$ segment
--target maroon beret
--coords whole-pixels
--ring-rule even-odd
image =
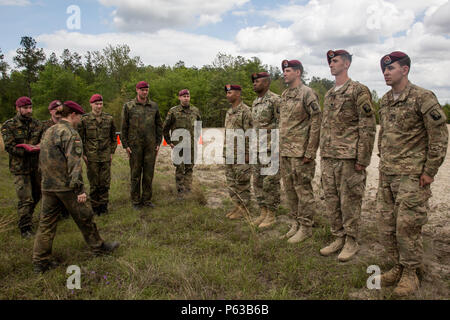
[[[398,51],[395,51],[382,57],[380,61],[381,68],[384,73],[386,67],[391,64],[404,58],[408,57],[408,55],[402,52]]]
[[[96,94],[92,95],[92,96],[89,101],[90,103],[94,103],[98,101],[103,101],[103,99],[101,95],[99,94]]]
[[[227,84],[225,87],[225,92],[227,92],[233,90],[241,91],[242,90],[241,86],[237,85],[235,85]]]
[[[179,90],[178,96],[182,96],[188,94],[186,95],[190,95],[190,93],[188,89],[184,89],[180,91]]]
[[[81,106],[75,102],[73,101],[66,101],[65,100],[64,105],[68,107],[74,112],[78,114],[85,114],[85,112]]]
[[[282,63],[282,70],[289,67],[297,69],[303,70],[303,68],[302,63],[298,60],[283,60]]]
[[[261,78],[265,78],[270,77],[270,74],[267,72],[260,72],[258,73],[253,73],[251,76],[252,82],[253,82],[257,79]]]
[[[334,50],[329,50],[327,53],[327,57],[328,63],[329,65],[331,63],[331,59],[337,56],[344,55],[344,54],[351,55],[345,50],[340,50],[332,51]]]
[[[143,81],[140,82],[136,84],[136,89],[138,89],[149,88],[149,84],[147,82]]]
[[[54,100],[49,104],[48,109],[50,111],[56,108],[61,105],[62,105],[61,101],[57,100]]]
[[[32,103],[31,99],[25,96],[18,98],[15,103],[16,107],[23,107],[28,105],[32,105]]]

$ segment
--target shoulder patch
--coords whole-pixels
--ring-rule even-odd
[[[432,110],[430,113],[431,118],[435,121],[437,121],[441,119],[442,117],[442,115],[436,110]]]
[[[372,110],[369,104],[367,103],[365,104],[364,104],[362,108],[363,108],[364,111],[368,114],[369,114],[373,111]]]

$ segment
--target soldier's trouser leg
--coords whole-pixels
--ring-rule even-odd
[[[251,196],[250,191],[251,167],[247,164],[238,164],[234,165],[226,165],[226,171],[227,185],[230,196],[232,200],[235,205],[243,205],[248,208],[250,201]]]
[[[324,192],[326,206],[330,220],[332,234],[337,237],[342,237],[348,235],[354,238],[358,238],[358,229],[362,202],[362,198],[364,194],[366,178],[366,170],[356,171],[355,166],[356,160],[336,159],[324,158],[322,161],[322,185]]]
[[[413,268],[419,267],[422,262],[423,250],[422,237],[421,233],[423,225],[428,221],[427,212],[429,209],[428,200],[431,196],[430,186],[420,187],[419,182],[420,176],[416,175],[408,176],[388,176],[381,173],[378,200],[379,216],[381,227],[383,241],[389,254],[394,261],[399,263],[406,267]],[[393,206],[390,200],[394,200]]]
[[[98,200],[101,206],[102,205],[107,205],[109,201],[109,192],[111,180],[111,161],[106,161],[108,162],[103,162],[99,163],[99,173]]]
[[[20,230],[25,230],[32,227],[32,217],[34,209],[40,198],[40,180],[37,172],[29,175],[14,175],[14,181],[16,192],[18,199],[18,210],[17,208],[19,219],[18,226]]]
[[[175,179],[177,192],[180,193],[184,192],[184,188],[185,182],[184,184],[185,176],[185,166],[182,162],[181,164],[177,165],[174,164],[176,168],[175,173]]]
[[[267,165],[255,164],[257,165],[253,165],[253,186],[258,204],[260,208],[267,208],[273,211],[277,211],[280,201],[280,174],[279,169],[275,175],[262,175],[260,169],[270,167]]]
[[[133,147],[129,162],[130,162],[131,180],[131,200],[133,205],[137,205],[141,204],[141,186],[142,174],[144,162],[144,156],[143,149],[138,147]]]
[[[150,203],[152,198],[152,184],[154,173],[155,164],[156,156],[156,150],[152,148],[147,148],[144,153],[143,165],[142,186],[142,204]]]
[[[38,229],[34,243],[33,256],[33,263],[45,265],[49,260],[51,255],[53,241],[55,236],[59,212],[64,207],[68,210],[73,219],[82,233],[86,242],[94,252],[98,252],[102,246],[103,242],[98,232],[96,225],[93,221],[93,211],[88,203],[80,204],[77,200],[77,196],[73,191],[67,192],[43,192],[43,196],[42,211]]]
[[[186,164],[184,165],[185,169],[184,182],[184,187],[186,192],[190,192],[192,188],[193,174],[193,172],[194,164]]]
[[[302,164],[303,158],[282,157],[282,167],[284,167],[282,172],[285,189],[291,209],[291,213],[294,219],[298,221],[302,226],[313,226],[313,217],[316,211],[314,196],[312,186],[312,182],[315,172],[315,161],[312,161],[306,164]]]
[[[89,186],[90,190],[89,195],[91,203],[93,208],[95,208],[100,206],[99,200],[99,196],[100,190],[99,192],[100,184],[100,177],[99,173],[100,169],[100,164],[99,162],[95,162],[89,161],[87,165],[87,175],[89,182]]]

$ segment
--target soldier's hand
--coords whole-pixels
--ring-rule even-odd
[[[83,159],[87,166],[88,162],[87,156],[83,155]]]
[[[110,156],[110,160],[111,162],[113,158],[113,154],[111,154]]]
[[[429,185],[434,182],[434,178],[431,177],[424,173],[423,173],[420,178],[420,185],[421,187],[425,187],[425,186]]]
[[[249,156],[247,153],[245,156],[245,163],[248,164],[249,164]]]
[[[366,169],[366,167],[356,163],[355,166],[355,170],[358,171],[362,171]]]
[[[85,193],[78,195],[77,200],[80,203],[85,203],[87,201],[87,197],[86,193]]]
[[[156,152],[158,152],[160,148],[159,144],[157,147],[156,145]]]
[[[132,152],[131,148],[129,147],[127,147],[126,150],[128,157],[130,157]]]
[[[312,159],[305,157],[304,157],[302,161],[302,164],[307,164],[313,161]]]
[[[170,145],[171,149],[174,149],[175,146],[172,142]]]

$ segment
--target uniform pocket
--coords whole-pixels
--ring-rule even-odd
[[[363,171],[360,173],[355,173],[348,179],[347,180],[347,186],[349,190],[350,191],[355,194],[360,194],[364,191],[366,179],[366,173],[367,172]]]

